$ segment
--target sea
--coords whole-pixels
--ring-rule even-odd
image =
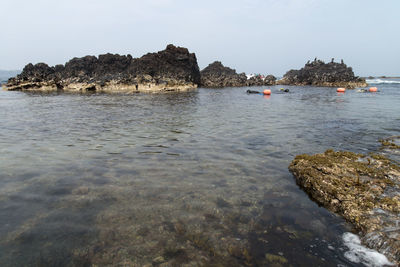
[[[379,88],[377,93],[361,93],[354,89],[338,94],[335,88],[285,86],[289,93],[281,93],[280,86],[212,89],[200,88],[194,91],[178,93],[101,94],[39,93],[0,91],[0,266],[372,266],[390,266],[390,261],[380,253],[366,248],[361,244],[356,230],[339,216],[318,205],[300,189],[288,167],[296,155],[306,153],[321,153],[328,149],[384,153],[378,140],[400,134],[400,79],[373,79],[366,82]],[[248,89],[261,91],[270,88],[272,95],[246,94]]]

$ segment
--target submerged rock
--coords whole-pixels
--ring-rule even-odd
[[[313,62],[306,63],[304,67],[299,70],[291,70],[286,73],[281,80],[276,83],[286,85],[304,85],[321,86],[344,87],[348,88],[363,87],[367,86],[366,79],[355,76],[352,68],[343,63],[339,63],[333,62],[333,60],[329,63],[324,63],[323,61],[315,59]]]
[[[21,74],[14,78],[10,78],[5,86],[4,90],[29,90],[52,91],[62,90],[67,91],[99,91],[112,92],[119,91],[124,92],[185,90],[197,87],[200,82],[200,74],[195,54],[189,53],[188,49],[172,45],[168,45],[165,50],[155,53],[149,53],[139,58],[132,58],[131,55],[123,56],[116,54],[105,54],[97,57],[93,56],[87,56],[80,58],[73,58],[64,65],[58,65],[51,67],[44,63],[32,64],[26,65]]]
[[[382,146],[383,147],[391,149],[400,149],[400,136],[390,136],[392,137],[387,137],[389,138],[379,140]]]
[[[336,213],[341,215],[361,232],[362,240],[366,245],[377,250],[393,260],[400,262],[400,166],[395,162],[381,155],[371,154],[367,156],[350,152],[336,152],[328,149],[325,153],[312,155],[297,155],[288,168],[294,175],[299,186],[308,193],[310,197],[323,206]]]
[[[272,263],[279,264],[279,265],[276,266],[282,266],[281,264],[287,264],[288,262],[288,260],[282,256],[280,255],[276,255],[269,253],[268,252],[265,256],[265,257],[270,264],[274,264]]]

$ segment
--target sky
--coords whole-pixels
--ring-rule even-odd
[[[0,70],[22,69],[26,64],[44,62],[50,65],[62,64],[75,57],[108,53],[130,54],[135,58],[147,53],[163,50],[169,43],[185,47],[196,54],[200,69],[217,60],[239,72],[271,74],[281,76],[290,69],[299,69],[308,61],[316,57],[329,62],[333,57],[338,63],[342,58],[347,65],[352,67],[356,75],[363,76],[375,75],[400,76],[400,0],[220,0],[189,1],[185,0],[42,0],[0,0],[1,15]]]

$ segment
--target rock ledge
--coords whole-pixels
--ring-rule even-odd
[[[296,156],[288,168],[294,175],[299,186],[314,200],[328,209],[343,216],[346,220],[353,224],[356,229],[360,231],[363,243],[370,247],[378,250],[392,260],[400,262],[400,209],[400,165],[381,155],[371,154],[367,156],[350,152],[336,152],[328,149],[325,153],[312,155],[305,154]]]

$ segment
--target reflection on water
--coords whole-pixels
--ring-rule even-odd
[[[55,94],[47,95],[0,91],[0,266],[88,266],[92,265],[151,266],[211,266],[256,266],[275,265],[336,266],[340,264],[352,265],[343,255],[341,239],[343,232],[351,230],[342,219],[317,206],[297,187],[287,167],[296,154],[322,152],[328,148],[347,149],[358,152],[378,149],[378,138],[399,134],[399,105],[400,91],[389,84],[380,94],[358,94],[352,90],[338,96],[335,89],[291,87],[289,94],[272,94],[268,100],[259,95],[246,95],[247,88],[213,90],[203,89],[193,92],[174,94],[97,95]]]

